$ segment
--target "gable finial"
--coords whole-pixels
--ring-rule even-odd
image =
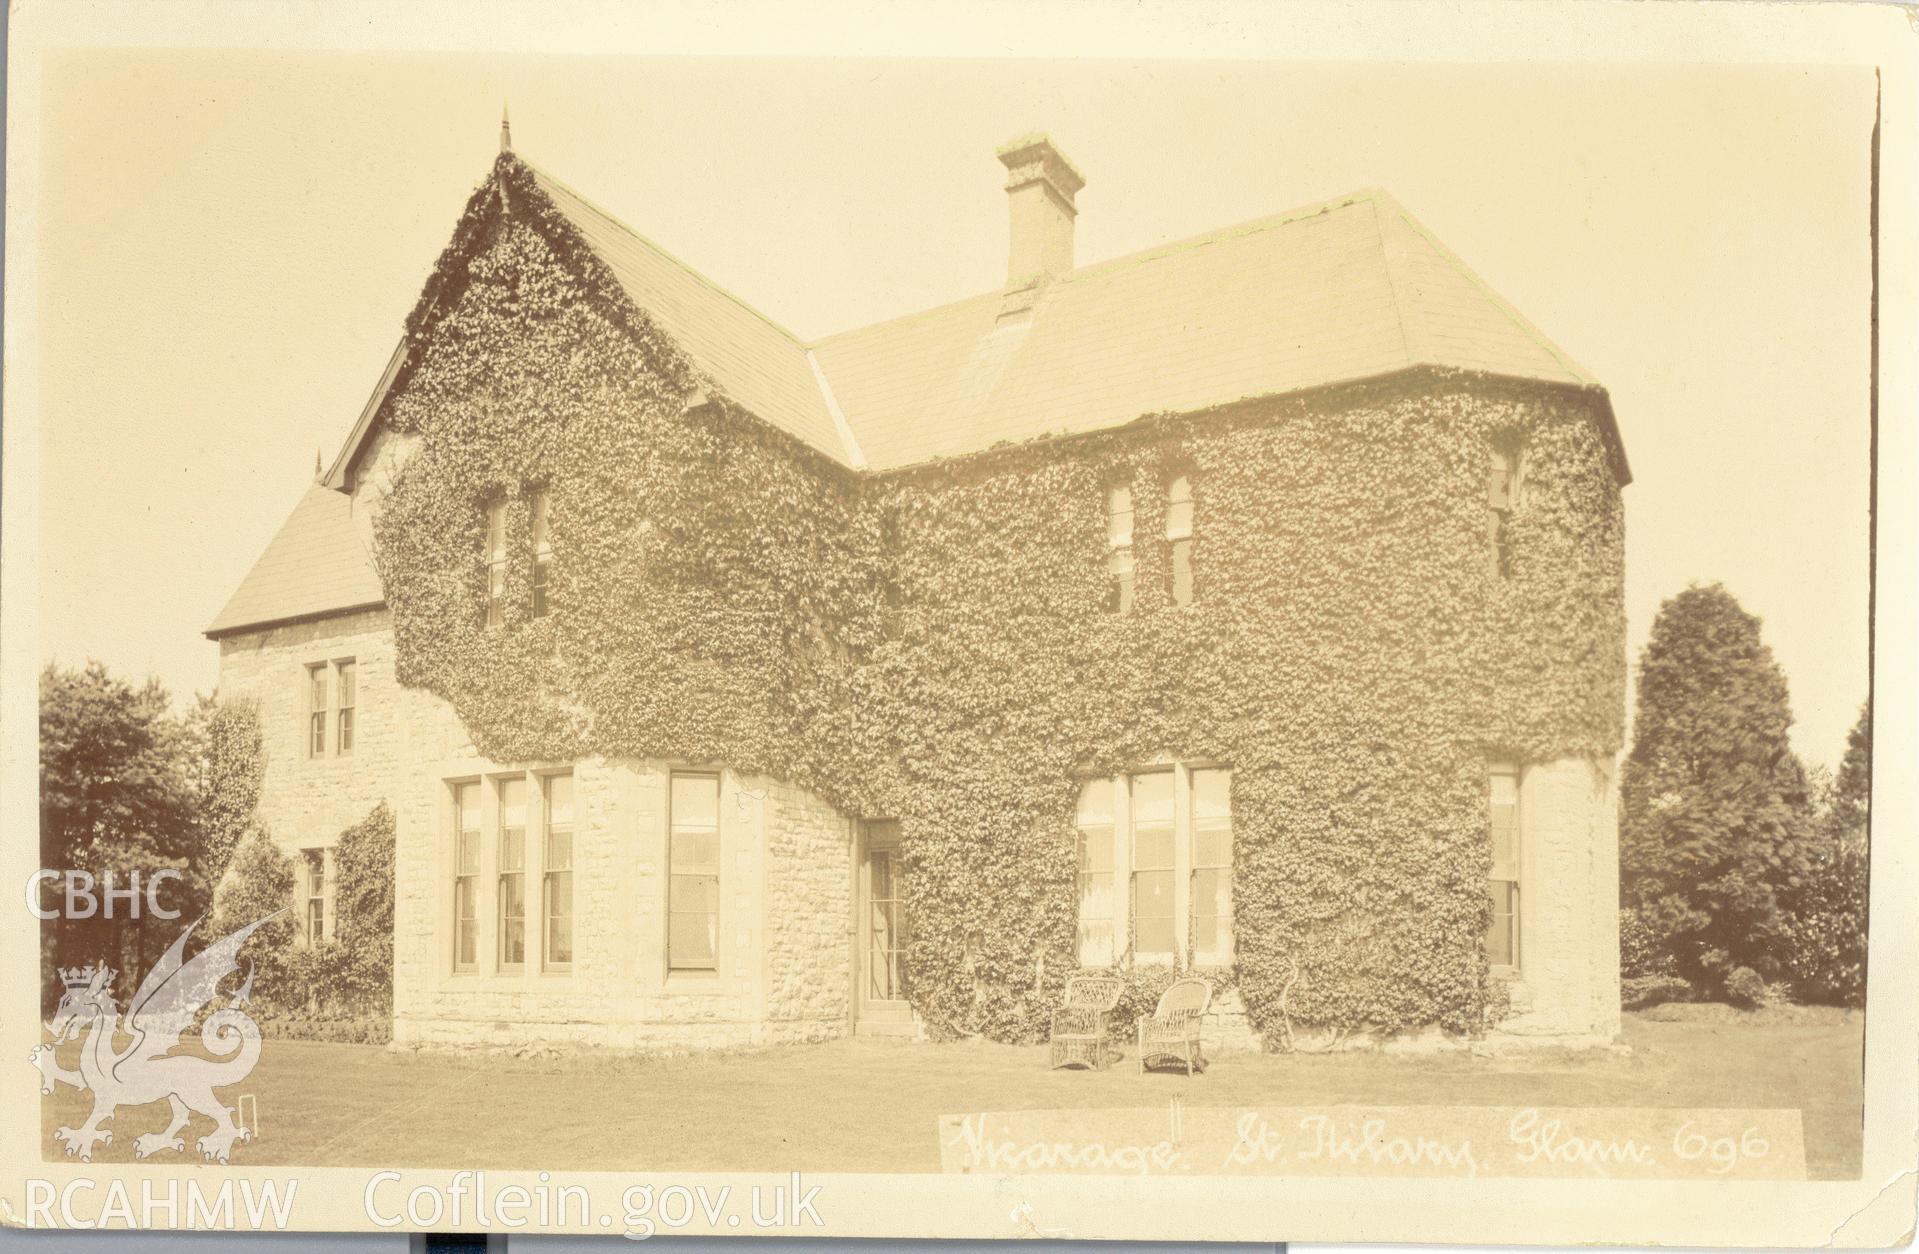
[[[500,128],[500,150],[503,154],[513,151],[507,105],[503,99],[502,112],[502,118]]]
[[[322,450],[316,445],[315,461],[314,464],[314,477],[317,482],[323,477]]]

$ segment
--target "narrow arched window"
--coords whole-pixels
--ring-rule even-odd
[[[549,535],[549,495],[544,489],[531,494],[530,504],[532,540],[532,615],[536,618],[546,616],[550,610],[550,572],[552,553]]]
[[[487,628],[499,627],[503,622],[507,559],[506,534],[506,505],[504,500],[495,500],[485,507],[485,556],[487,576],[484,624]]]
[[[1133,497],[1131,484],[1113,484],[1108,490],[1108,508],[1109,584],[1107,606],[1109,613],[1129,614],[1133,603],[1136,561],[1133,545]]]
[[[1487,500],[1489,562],[1493,575],[1504,578],[1511,575],[1513,566],[1509,527],[1511,516],[1518,503],[1520,488],[1521,456],[1519,450],[1510,446],[1495,445],[1491,450],[1488,477]]]
[[[1177,607],[1192,603],[1194,592],[1193,554],[1194,514],[1191,477],[1189,473],[1179,473],[1168,480],[1166,492],[1166,535],[1170,552],[1172,601]]]

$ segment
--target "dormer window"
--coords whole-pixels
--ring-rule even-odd
[[[1166,492],[1166,535],[1170,552],[1172,601],[1177,606],[1189,605],[1193,601],[1194,589],[1192,556],[1194,525],[1194,511],[1190,473],[1181,473],[1168,480]]]
[[[506,536],[506,503],[502,500],[488,504],[485,514],[485,556],[487,568],[487,590],[484,623],[489,629],[503,625],[507,561]]]
[[[547,616],[550,609],[550,569],[552,557],[548,525],[548,492],[541,490],[531,494],[530,507],[532,526],[532,615],[536,618]]]
[[[1133,604],[1136,561],[1133,546],[1133,508],[1132,489],[1129,484],[1114,484],[1108,490],[1108,510],[1109,582],[1107,604],[1108,613],[1129,614]]]
[[[1512,558],[1509,531],[1510,517],[1518,502],[1520,490],[1521,457],[1517,448],[1496,446],[1491,449],[1487,488],[1489,561],[1494,575],[1503,578],[1512,574]]]

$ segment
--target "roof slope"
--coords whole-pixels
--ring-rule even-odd
[[[845,466],[883,470],[984,450],[997,444],[1118,426],[1149,414],[1188,412],[1429,365],[1593,389],[1623,483],[1630,478],[1602,389],[1382,191],[1370,190],[1069,272],[1048,283],[1031,311],[1003,318],[1000,290],[807,345],[522,157],[504,153],[500,174],[519,167],[606,268],[632,305],[658,323],[712,383],[757,416]],[[404,339],[323,485],[309,490],[207,634],[382,603],[382,589],[349,512],[348,475],[407,359]]]
[[[653,318],[728,396],[763,419],[839,461],[852,461],[808,362],[806,348],[787,331],[708,280],[547,173],[521,158],[541,189],[609,269],[633,303]]]
[[[813,350],[871,467],[884,469],[981,450],[998,443],[1119,425],[1146,414],[1189,411],[1425,365],[1448,366],[1580,386],[1595,386],[1592,379],[1505,304],[1382,192],[1368,191],[1289,214],[1260,220],[1062,275],[1047,287],[1030,317],[1001,321],[999,292],[823,340]]]
[[[352,518],[352,497],[316,483],[307,490],[229,601],[204,632],[214,637],[244,628],[383,604],[384,590]]]

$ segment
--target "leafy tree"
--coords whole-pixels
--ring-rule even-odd
[[[244,957],[255,962],[254,993],[263,1000],[282,1005],[305,999],[294,986],[298,925],[293,911],[296,870],[293,862],[262,828],[253,827],[234,852],[232,863],[215,896],[212,914],[203,930],[205,937],[219,937],[270,916],[274,916],[249,938]]]
[[[391,810],[383,801],[363,820],[343,832],[335,849],[337,889],[337,927],[333,943],[339,946],[338,977],[358,1013],[390,1014],[393,949],[395,828]]]
[[[1621,856],[1622,898],[1645,921],[1682,976],[1704,991],[1723,992],[1729,975],[1743,966],[1768,979],[1783,973],[1789,936],[1781,899],[1804,884],[1811,824],[1808,777],[1789,747],[1790,712],[1786,679],[1760,635],[1760,624],[1722,586],[1692,586],[1662,604],[1640,663],[1634,742],[1622,776]]]
[[[257,703],[250,699],[224,699],[203,695],[185,725],[192,742],[192,781],[196,815],[200,826],[199,861],[209,888],[220,881],[234,852],[255,821],[261,787],[264,750]]]
[[[47,665],[40,675],[40,726],[41,864],[48,869],[91,873],[104,907],[104,885],[109,876],[120,889],[163,868],[181,871],[184,878],[161,886],[159,904],[193,919],[205,904],[208,884],[198,872],[198,838],[189,768],[193,737],[171,713],[168,691],[155,679],[136,689],[92,661],[79,670]],[[63,919],[48,925],[42,961],[70,966],[111,960],[124,972],[143,969],[177,933],[179,921],[148,917],[143,899],[137,920],[124,901],[115,902],[115,918],[104,918],[104,908],[88,919]]]
[[[1871,711],[1869,702],[1849,735],[1846,749],[1809,851],[1809,871],[1799,888],[1787,896],[1789,971],[1796,995],[1803,1000],[1855,1006],[1864,1006],[1868,934],[1869,811],[1871,764]]]

